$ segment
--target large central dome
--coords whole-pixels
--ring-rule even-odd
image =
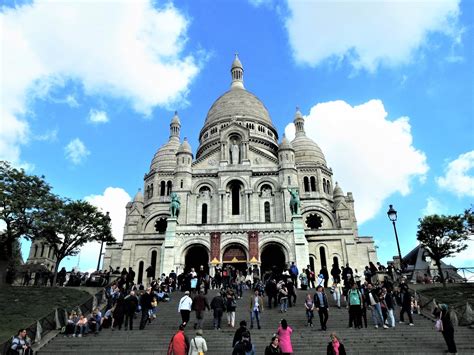
[[[217,122],[222,119],[226,119],[227,120],[232,117],[250,118],[272,126],[272,122],[268,111],[262,102],[253,94],[242,88],[232,88],[217,99],[211,107],[206,117],[205,126],[207,126]]]

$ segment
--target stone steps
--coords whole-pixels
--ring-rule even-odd
[[[368,312],[368,328],[359,330],[348,328],[348,311],[344,308],[330,307],[327,332],[319,331],[319,319],[316,313],[313,328],[307,327],[303,303],[305,292],[298,291],[297,307],[289,308],[287,313],[282,314],[276,309],[265,309],[262,315],[262,330],[251,329],[252,342],[255,346],[258,354],[262,354],[269,342],[281,319],[285,318],[293,329],[292,341],[295,354],[325,354],[331,331],[336,331],[350,354],[370,354],[383,352],[385,354],[443,354],[446,348],[442,335],[433,330],[433,322],[422,316],[414,315],[415,327],[410,327],[406,324],[398,324],[392,329],[374,329]],[[166,354],[168,343],[180,323],[181,318],[177,310],[177,303],[183,294],[175,293],[169,303],[159,303],[157,318],[142,331],[138,330],[139,318],[134,323],[135,329],[131,331],[104,329],[98,336],[91,335],[83,338],[68,338],[58,335],[41,349],[38,354],[88,354],[95,353],[120,354]],[[235,329],[227,327],[227,321],[224,313],[222,330],[212,330],[212,313],[208,312],[205,316],[203,332],[209,348],[208,354],[231,354],[231,345]],[[463,327],[457,327],[455,336],[459,354],[474,354],[474,346],[471,341],[474,331]],[[247,290],[243,298],[237,301],[236,327],[243,318],[250,324],[247,302],[250,294]],[[193,314],[186,333],[191,340],[195,333],[192,327],[195,319]],[[216,292],[211,290],[208,296],[209,302]]]

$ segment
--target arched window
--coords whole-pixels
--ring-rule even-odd
[[[150,186],[149,198],[152,198],[153,197],[154,189],[153,182]]]
[[[35,245],[34,257],[38,256],[37,255],[38,249],[38,245]]]
[[[310,181],[311,191],[316,191],[316,180],[314,176],[311,176]]]
[[[150,264],[152,268],[152,277],[155,278],[156,268],[157,256],[157,252],[155,249],[151,254],[151,262]]]
[[[333,262],[334,266],[338,268],[339,266],[339,262],[338,257],[334,256],[333,258]]]
[[[171,194],[172,188],[172,183],[173,182],[169,181],[167,183],[167,189],[166,194],[169,196]]]
[[[202,207],[202,214],[201,223],[203,224],[207,224],[207,216],[208,208],[207,204],[203,204]]]
[[[304,190],[305,192],[309,192],[310,191],[309,180],[307,176],[305,176],[303,180],[304,182]]]
[[[320,253],[321,267],[326,266],[327,268],[327,264],[326,257],[325,248],[321,246],[319,249]]]
[[[270,204],[268,201],[264,203],[264,208],[265,222],[271,222],[270,205]]]
[[[327,192],[326,183],[326,179],[323,179],[323,190],[326,194]]]
[[[327,180],[327,193],[330,194],[331,193],[331,189],[330,182],[331,181]]]
[[[232,203],[232,215],[239,215],[240,213],[240,186],[238,183],[234,182],[231,187]]]
[[[182,179],[181,181],[180,179],[180,188],[183,188],[183,184],[184,184]]]
[[[160,186],[160,196],[164,196],[166,191],[166,185],[165,181],[161,181]]]
[[[137,282],[138,284],[142,284],[143,279],[144,263],[143,261],[140,261],[139,264],[138,277]]]
[[[289,176],[287,177],[288,183],[288,185],[291,185],[291,177]]]
[[[39,256],[43,257],[44,256],[45,246],[46,245],[42,244],[41,255]]]

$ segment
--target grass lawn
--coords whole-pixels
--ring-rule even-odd
[[[71,288],[65,288],[59,287],[55,288],[45,287],[21,287],[1,286],[0,291],[0,343],[4,342],[17,332],[20,328],[29,326],[37,320],[45,316],[51,312],[56,308],[63,308],[70,309],[86,301],[91,295],[86,292]]]
[[[464,284],[447,284],[446,288],[440,286],[429,288],[423,290],[419,290],[420,293],[430,299],[435,298],[438,303],[445,303],[452,307],[457,307],[465,305],[466,301],[473,305],[474,305],[474,283],[466,283]]]

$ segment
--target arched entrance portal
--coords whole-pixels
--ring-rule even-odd
[[[185,260],[185,264],[184,273],[189,272],[193,267],[197,273],[200,269],[201,264],[204,268],[204,270],[207,274],[209,271],[208,262],[209,264],[209,257],[207,249],[203,246],[199,245],[194,245],[189,248],[186,253]]]
[[[281,246],[277,244],[269,244],[264,247],[261,254],[261,269],[262,275],[268,272],[273,271],[279,274],[286,268],[286,260],[285,255]]]
[[[243,247],[239,245],[231,245],[225,249],[222,259],[224,268],[229,265],[236,269],[236,270],[245,271],[247,267],[247,254]]]

